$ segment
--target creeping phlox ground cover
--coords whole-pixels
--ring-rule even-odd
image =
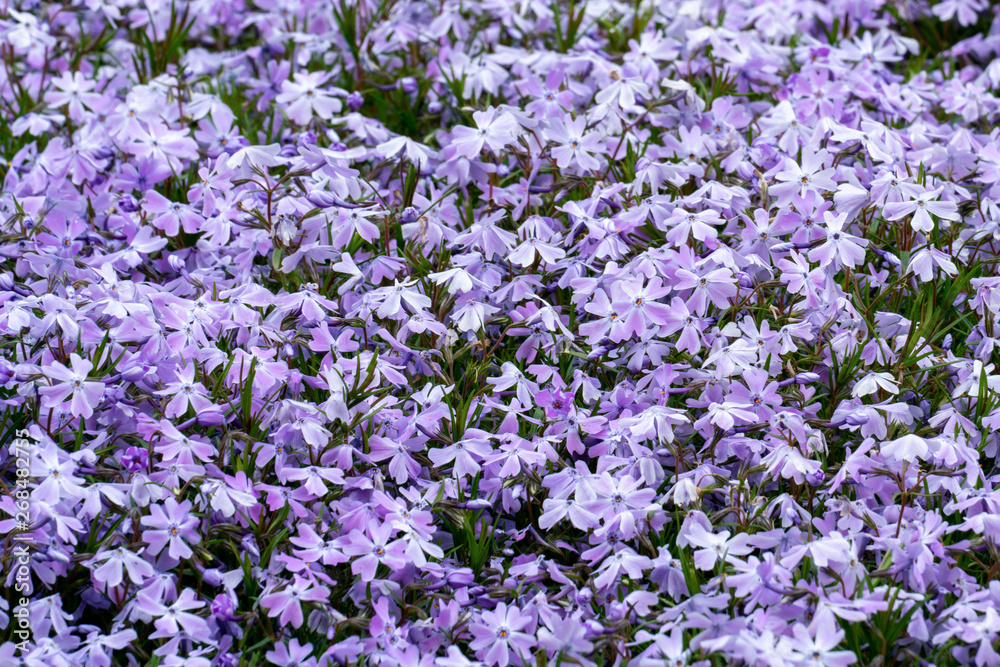
[[[3,571],[0,664],[40,666],[615,665],[1000,665],[1000,371],[996,370],[1000,303],[999,13],[986,0],[635,0],[193,0],[6,1],[0,9],[0,368]]]

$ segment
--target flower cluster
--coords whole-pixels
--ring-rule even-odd
[[[1000,332],[1000,12],[984,0],[689,1],[303,0],[13,0],[0,9],[0,225],[0,399],[4,434],[0,527],[8,595],[0,597],[2,664],[190,667],[382,665],[745,665],[1000,664]],[[15,547],[30,545],[30,641],[14,643]],[[29,521],[17,520],[15,432],[30,432]]]

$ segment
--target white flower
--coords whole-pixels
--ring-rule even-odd
[[[928,440],[912,434],[908,434],[895,440],[881,445],[880,449],[882,456],[889,460],[902,461],[913,461],[917,459],[927,460],[932,444],[937,450],[937,441],[933,439]]]
[[[856,383],[852,391],[852,396],[856,398],[867,395],[872,394],[881,389],[893,394],[899,394],[899,388],[897,384],[889,373],[871,372]]]

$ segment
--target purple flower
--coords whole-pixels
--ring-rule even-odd
[[[179,503],[170,496],[162,505],[151,505],[151,515],[142,517],[140,523],[148,528],[143,533],[143,537],[149,544],[149,552],[154,555],[158,554],[167,546],[170,558],[190,558],[193,554],[189,544],[197,544],[202,540],[197,530],[201,521],[191,514],[192,505],[190,501]]]
[[[539,392],[534,399],[535,404],[546,409],[546,412],[550,419],[558,419],[563,416],[569,414],[572,409],[575,398],[573,392],[556,390],[550,390],[546,389]]]
[[[363,582],[373,581],[379,565],[384,565],[392,569],[399,568],[405,564],[405,546],[401,540],[390,540],[394,529],[387,523],[369,526],[370,538],[359,530],[352,530],[350,534],[341,539],[340,544],[343,553],[352,557],[351,570],[354,574],[360,574]]]
[[[925,233],[930,232],[933,228],[933,222],[930,216],[932,214],[942,219],[954,221],[959,219],[956,203],[948,201],[934,201],[941,192],[941,187],[932,191],[924,192],[911,201],[886,204],[882,212],[887,220],[899,220],[908,215],[913,214],[910,223],[914,230]]]
[[[93,410],[99,403],[104,394],[105,386],[103,382],[88,381],[87,377],[94,365],[73,352],[70,356],[71,368],[54,361],[44,369],[45,376],[58,383],[39,389],[44,397],[43,406],[50,408],[58,407],[69,399],[69,408],[74,416],[89,418],[93,415]]]
[[[260,600],[261,605],[267,609],[268,617],[278,617],[278,622],[283,625],[289,624],[295,628],[300,627],[304,620],[302,608],[302,602],[322,602],[330,599],[330,589],[318,585],[296,574],[292,581],[276,592],[272,592],[262,596]]]
[[[155,569],[141,557],[142,550],[135,552],[123,547],[118,547],[113,549],[100,552],[92,559],[91,564],[104,561],[100,566],[94,568],[94,578],[110,587],[115,587],[123,583],[123,568],[132,583],[140,586],[149,578],[155,575]]]
[[[529,656],[535,645],[535,637],[523,631],[533,623],[529,616],[523,615],[518,607],[514,606],[509,607],[501,601],[493,611],[484,611],[479,618],[470,628],[474,638],[469,647],[488,665],[496,665],[506,667],[511,661],[511,653]]]

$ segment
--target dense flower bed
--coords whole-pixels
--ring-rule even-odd
[[[0,607],[0,664],[42,666],[429,665],[807,665],[1000,664],[1000,373],[995,369],[1000,305],[1000,102],[1000,16],[986,0],[561,1],[519,0],[80,0],[69,2],[9,1],[0,10],[0,213],[0,422],[5,591]]]

